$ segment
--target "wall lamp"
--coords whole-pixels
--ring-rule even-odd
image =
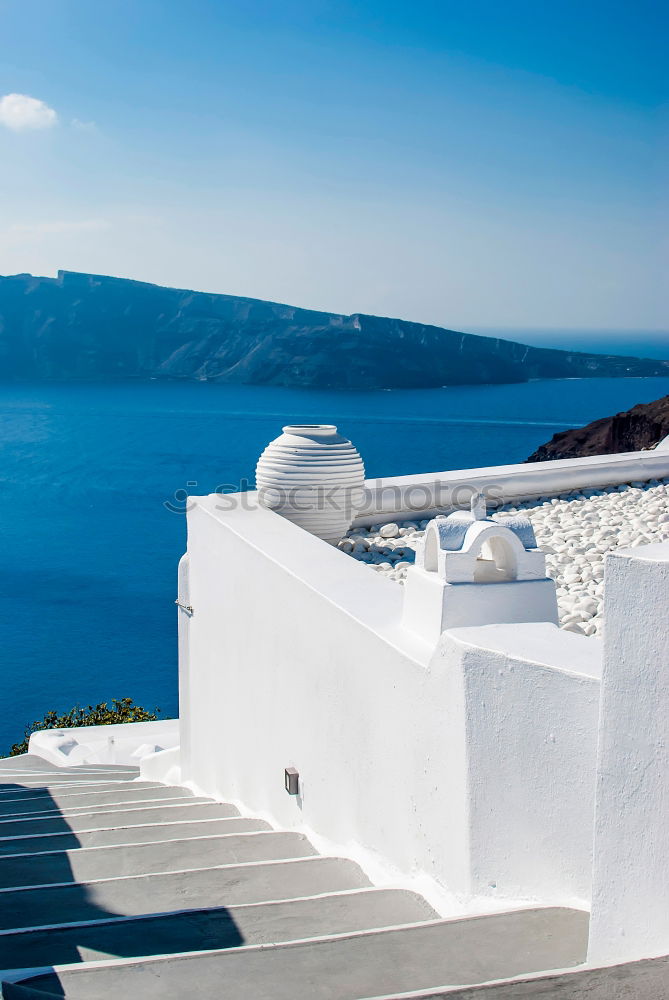
[[[297,795],[299,792],[299,773],[295,767],[287,767],[285,770],[285,774],[284,779],[286,792],[290,795]]]

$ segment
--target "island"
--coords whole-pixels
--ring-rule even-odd
[[[464,384],[514,383],[547,378],[643,377],[669,374],[669,361],[537,348],[502,339],[474,335],[425,324],[363,314],[341,315],[250,298],[169,288],[127,279],[59,270],[56,279],[22,274],[0,278],[0,377],[6,380],[62,380],[183,379],[233,383],[352,389],[414,388]]]

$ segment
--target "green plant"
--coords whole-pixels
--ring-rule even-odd
[[[77,705],[65,713],[59,714],[55,711],[48,711],[42,720],[34,722],[25,728],[23,741],[10,746],[9,757],[27,752],[30,735],[40,730],[73,728],[85,726],[104,725],[145,721],[154,721],[161,710],[157,707],[153,712],[134,704],[131,698],[122,699],[112,699],[111,707],[105,702],[85,707]]]

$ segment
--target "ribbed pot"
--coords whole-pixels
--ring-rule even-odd
[[[311,533],[335,545],[350,527],[364,497],[364,465],[358,452],[348,439],[338,434],[336,426],[324,424],[286,425],[282,434],[268,445],[259,459],[256,470],[256,486],[260,494],[260,502]]]

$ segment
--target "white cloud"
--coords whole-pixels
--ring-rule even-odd
[[[58,117],[55,111],[42,101],[24,94],[11,93],[0,98],[0,124],[15,131],[30,130],[50,128],[57,123]]]

